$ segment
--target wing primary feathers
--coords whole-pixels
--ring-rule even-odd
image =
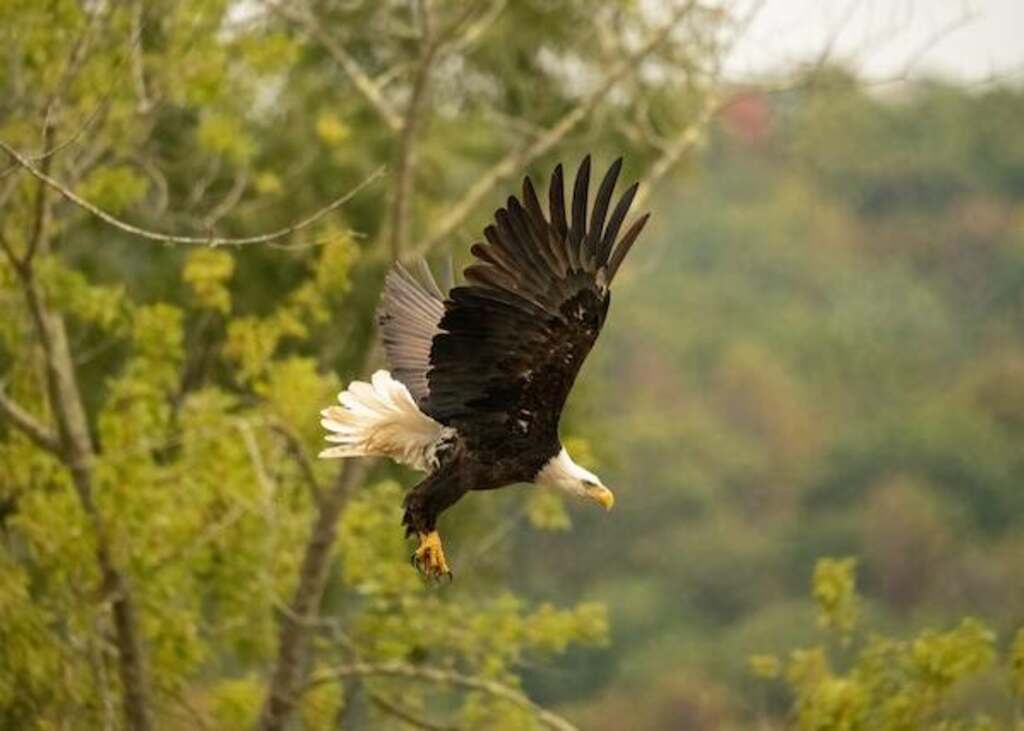
[[[545,217],[530,177],[525,177],[523,183],[523,200],[527,220],[538,246],[552,265],[552,270],[560,277],[564,277],[567,270],[567,264],[561,246],[557,245],[557,241],[550,236],[550,227]]]
[[[581,263],[585,263],[588,259],[587,253],[581,249],[586,229],[587,209],[589,189],[590,167],[590,155],[586,155],[581,163],[575,179],[572,202],[572,218],[568,238],[569,243]]]
[[[614,279],[616,272],[650,217],[650,213],[646,213],[633,223],[624,235],[616,247],[613,255],[608,267],[608,273],[607,278],[609,283]]]
[[[440,300],[444,301],[444,295],[439,288],[431,270],[424,258],[419,258],[418,263],[422,278],[426,284],[429,291]]]
[[[566,219],[564,191],[563,171],[562,164],[557,164],[551,178],[549,190],[549,212],[550,222],[559,236],[563,239],[568,235],[568,227]]]
[[[398,363],[397,378],[408,381],[425,414],[456,431],[470,452],[491,456],[515,449],[533,449],[539,444],[556,444],[559,416],[581,366],[604,324],[610,299],[608,287],[649,219],[647,215],[625,221],[638,189],[635,183],[615,200],[624,162],[617,158],[595,184],[594,198],[590,200],[591,155],[586,155],[573,175],[571,201],[567,199],[565,169],[559,164],[551,174],[545,211],[529,176],[523,179],[521,196],[510,196],[484,231],[484,240],[472,245],[473,260],[464,272],[465,284],[448,289],[447,299],[439,299],[436,282],[395,269],[393,286],[386,291],[387,313],[381,324],[389,359]]]
[[[604,251],[602,244],[602,235],[608,209],[623,162],[623,158],[619,156],[610,167],[600,185],[596,195],[586,244],[588,249],[594,252],[597,266],[601,267],[607,264],[608,252]]]
[[[546,237],[542,238],[534,233],[529,221],[529,216],[519,200],[514,197],[509,197],[507,207],[510,222],[514,232],[519,238],[530,256],[541,270],[551,271],[556,269],[550,253],[546,244]]]
[[[599,260],[607,260],[610,255],[621,227],[639,187],[639,183],[633,183],[621,197],[612,214],[600,244]]]
[[[506,249],[519,256],[513,257],[513,261],[519,260],[521,269],[537,290],[542,293],[546,290],[545,283],[546,278],[544,274],[545,267],[543,262],[538,260],[531,250],[531,246],[517,235],[507,210],[503,208],[497,211],[495,215],[497,237],[503,242]]]
[[[518,281],[514,268],[502,258],[501,253],[491,246],[478,242],[471,246],[470,250],[473,255],[510,277],[514,282]]]

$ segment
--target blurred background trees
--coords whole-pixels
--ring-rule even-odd
[[[89,2],[8,0],[0,5],[0,245],[0,726],[15,728],[572,728],[718,729],[803,723],[808,700],[834,692],[817,674],[789,672],[788,688],[753,675],[783,666],[789,650],[818,642],[806,581],[820,555],[859,555],[864,622],[892,636],[954,631],[965,614],[980,617],[966,644],[1002,659],[1023,619],[1024,214],[1024,94],[1010,85],[976,90],[920,80],[883,96],[847,71],[821,64],[769,90],[727,84],[721,62],[749,18],[729,5],[558,2]],[[572,399],[564,436],[620,488],[615,513],[603,517],[522,487],[464,501],[446,518],[457,582],[439,591],[410,570],[400,524],[401,487],[414,478],[388,465],[320,463],[318,413],[346,381],[380,365],[371,319],[383,274],[394,258],[464,261],[468,244],[525,171],[541,178],[557,160],[572,166],[588,150],[604,161],[625,154],[627,176],[642,178],[658,223],[623,276],[608,328]],[[1011,723],[1021,698],[979,659],[950,717]],[[804,728],[840,728],[844,716],[826,715]],[[847,652],[835,672],[863,672]]]

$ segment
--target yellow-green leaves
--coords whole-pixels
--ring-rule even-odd
[[[265,399],[268,409],[292,430],[303,437],[312,450],[322,446],[323,431],[319,423],[319,411],[327,405],[334,402],[336,394],[342,389],[336,375],[320,373],[314,360],[310,358],[289,357],[279,360],[274,360],[266,370],[265,378],[254,387],[255,392]]]
[[[423,583],[410,567],[408,557],[416,546],[404,537],[401,528],[401,512],[402,490],[396,482],[387,482],[363,488],[347,509],[341,525],[339,540],[342,570],[346,582],[362,594],[373,595],[397,595],[420,590]]]
[[[245,383],[251,383],[264,374],[281,339],[287,336],[302,337],[306,332],[302,322],[286,313],[267,318],[249,317],[236,318],[229,323],[225,348],[225,354],[237,364],[239,379]]]
[[[54,255],[36,259],[35,272],[49,300],[58,310],[80,322],[86,323],[106,332],[120,332],[128,323],[131,316],[123,285],[105,286],[92,283],[79,271],[69,267]]]
[[[748,657],[748,667],[751,673],[757,677],[767,679],[773,679],[779,677],[781,670],[781,664],[779,659],[776,655],[763,654],[759,654]]]
[[[201,148],[206,152],[222,155],[235,164],[243,163],[249,160],[254,152],[254,145],[252,140],[245,130],[240,117],[231,113],[209,112],[202,117],[197,132],[197,139]]]
[[[81,196],[99,207],[116,214],[120,213],[143,198],[147,191],[148,183],[143,174],[131,167],[124,165],[114,165],[112,166],[98,167],[85,178],[79,187],[78,192]]]
[[[348,292],[351,286],[350,273],[360,253],[350,233],[331,224],[325,227],[324,238],[325,243],[321,248],[315,271],[315,277],[318,289],[325,297],[336,298]]]
[[[852,558],[837,559],[825,558],[818,561],[815,567],[813,579],[813,595],[818,608],[818,622],[821,627],[837,633],[847,643],[856,625],[859,613],[858,601],[855,590],[855,579],[856,559]]]
[[[945,632],[924,631],[912,644],[910,656],[914,671],[921,677],[922,681],[942,691],[962,679],[988,668],[994,659],[994,648],[995,634],[974,618],[965,618],[956,629]]]
[[[825,644],[793,650],[784,665],[775,656],[761,655],[749,658],[750,671],[767,680],[782,676],[794,699],[793,711],[798,731],[902,731],[914,729],[1010,730],[989,718],[952,716],[947,701],[955,690],[968,680],[980,678],[992,667],[996,656],[994,633],[976,619],[967,618],[948,631],[925,630],[909,641],[871,635],[850,643],[858,612],[853,560],[824,558],[817,562],[814,573],[813,591],[823,629],[838,635],[844,645],[852,645],[852,656],[833,659]],[[1024,642],[1019,636],[1009,653],[1008,665],[1015,683],[1019,684]]]
[[[527,501],[527,516],[531,524],[538,529],[554,531],[561,531],[568,530],[571,526],[571,521],[562,496],[550,489],[542,487],[532,488]]]
[[[223,680],[212,687],[209,693],[213,716],[221,727],[227,729],[239,729],[251,727],[256,721],[262,699],[262,685],[258,677],[245,677],[236,679]]]
[[[234,259],[228,251],[214,249],[194,249],[188,253],[182,276],[184,281],[193,291],[197,305],[201,308],[209,309],[225,315],[229,312],[231,304],[230,292],[227,286],[234,271]]]
[[[322,112],[317,118],[315,127],[317,135],[327,146],[334,147],[339,145],[347,140],[351,134],[351,130],[338,116],[331,112]]]

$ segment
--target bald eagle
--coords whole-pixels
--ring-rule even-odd
[[[520,482],[548,486],[611,508],[615,498],[596,475],[574,462],[558,438],[559,419],[570,390],[605,321],[610,301],[609,287],[650,215],[641,216],[619,236],[638,185],[629,186],[608,215],[622,160],[612,163],[589,206],[590,156],[578,168],[567,216],[561,164],[554,169],[550,182],[548,215],[544,214],[529,176],[524,180],[521,199],[511,196],[484,231],[485,240],[470,247],[476,260],[463,271],[466,284],[443,293],[424,264],[420,281],[398,264],[387,275],[377,317],[390,370],[378,370],[368,382],[352,382],[338,397],[340,404],[322,410],[322,424],[332,445],[320,457],[384,456],[429,474],[404,497],[406,536],[416,535],[420,542],[411,560],[428,578],[451,577],[437,529],[438,516],[471,490],[489,490]]]

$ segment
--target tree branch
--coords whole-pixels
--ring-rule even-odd
[[[126,726],[133,731],[150,731],[151,722],[145,666],[134,598],[124,577],[111,554],[111,542],[106,524],[93,499],[92,470],[94,451],[88,423],[77,381],[63,317],[46,306],[29,264],[16,269],[44,356],[50,407],[57,421],[62,460],[71,474],[73,484],[83,511],[91,522],[95,538],[95,553],[101,579],[101,596],[111,603]],[[45,248],[44,240],[39,243]]]
[[[341,512],[353,487],[361,482],[366,473],[368,462],[364,460],[346,460],[333,488],[325,494],[319,505],[316,519],[306,546],[297,586],[287,610],[282,613],[277,658],[270,678],[257,728],[261,731],[281,731],[291,715],[301,687],[309,645],[310,630],[316,624],[339,520]]]
[[[696,119],[677,133],[675,137],[665,146],[662,153],[652,166],[645,177],[644,184],[633,201],[637,210],[643,205],[659,182],[677,165],[684,155],[697,145],[711,120],[722,106],[716,93],[709,92]]]
[[[391,215],[391,231],[390,238],[391,258],[396,261],[404,248],[409,226],[409,210],[415,183],[415,139],[423,105],[426,99],[430,75],[439,45],[430,34],[428,17],[429,7],[424,1],[423,10],[423,39],[410,96],[402,122],[396,162],[396,186]]]
[[[337,43],[317,20],[307,13],[300,12],[286,5],[268,0],[267,5],[271,10],[287,20],[298,25],[312,38],[321,44],[331,57],[342,69],[370,105],[381,117],[387,126],[394,132],[401,131],[403,123],[402,119],[383,94],[380,88],[341,44]]]
[[[60,442],[56,434],[40,423],[28,412],[7,395],[0,386],[0,414],[13,426],[24,434],[39,447],[59,457],[62,453]]]
[[[306,688],[347,677],[364,677],[371,676],[404,678],[464,689],[483,692],[497,698],[511,702],[533,713],[540,722],[554,731],[578,731],[577,727],[563,717],[536,704],[519,690],[499,682],[482,678],[464,675],[453,671],[435,668],[416,666],[400,663],[387,663],[375,664],[358,662],[334,668],[311,679]]]
[[[642,60],[664,43],[681,19],[695,6],[697,2],[688,2],[676,9],[664,26],[634,53],[627,57],[610,71],[592,92],[581,99],[579,103],[532,143],[526,147],[508,154],[483,175],[441,219],[434,232],[404,259],[410,260],[422,256],[453,233],[477,208],[482,199],[493,189],[532,161],[552,148],[583,120],[590,112],[620,81],[638,68]]]
[[[0,149],[7,153],[14,161],[47,186],[71,202],[112,226],[126,233],[142,238],[162,243],[215,246],[237,246],[266,243],[286,237],[312,225],[342,206],[383,175],[385,167],[381,166],[350,191],[312,214],[281,229],[259,235],[235,238],[215,236],[193,236],[168,234],[145,229],[126,222],[86,200],[38,168],[26,157],[1,140]]]
[[[411,726],[428,731],[458,731],[458,726],[439,724],[415,715],[397,703],[390,700],[381,694],[371,692],[367,694],[371,702],[381,710]]]
[[[280,435],[284,441],[288,452],[298,466],[315,505],[319,506],[322,500],[322,489],[317,478],[312,461],[306,451],[299,436],[286,424],[282,422],[275,422],[270,425],[271,430]]]

